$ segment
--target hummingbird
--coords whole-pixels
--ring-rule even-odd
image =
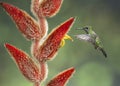
[[[91,43],[94,47],[95,49],[100,50],[105,57],[106,59],[107,55],[107,54],[104,49],[100,39],[98,35],[94,32],[91,26],[88,26],[84,27],[80,29],[77,30],[84,30],[86,34],[75,35],[75,36],[77,39],[85,41]]]

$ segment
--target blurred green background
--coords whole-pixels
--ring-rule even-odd
[[[60,49],[58,54],[54,60],[49,62],[48,61],[48,66],[49,70],[48,77],[45,83],[43,84],[45,84],[54,76],[60,72],[70,67],[75,67],[76,71],[74,75],[70,80],[67,86],[120,86],[120,0],[64,0],[62,7],[60,11],[55,17],[51,18],[48,19],[49,27],[49,32],[55,27],[64,21],[73,16],[77,17],[76,21],[71,29],[69,33],[73,38],[74,40],[73,42],[69,41],[66,41],[66,45]],[[26,40],[17,29],[14,23],[1,7],[0,8],[0,86],[32,86],[32,83],[25,79],[16,66],[13,60],[12,60],[7,52],[4,47],[4,43],[10,43],[23,50],[30,54],[30,48],[31,42]],[[106,60],[99,50],[98,53],[93,47],[93,46],[85,42],[80,41],[74,38],[74,35],[83,33],[83,31],[79,31],[74,29],[82,27],[85,26],[88,25],[93,26],[94,29],[97,33],[103,42],[105,49],[108,54],[108,58]],[[0,0],[1,1],[7,2],[12,4],[28,12],[30,15],[34,17],[30,11],[30,6],[31,0]]]

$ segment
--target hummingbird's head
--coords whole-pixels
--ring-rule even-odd
[[[85,27],[83,27],[82,30],[84,30],[88,35],[89,33],[89,27],[87,26]]]
[[[83,30],[87,33],[85,34],[89,34],[89,33],[92,28],[91,26],[86,26],[82,28],[78,28],[77,30]]]

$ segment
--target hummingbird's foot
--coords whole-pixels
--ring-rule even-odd
[[[70,37],[70,36],[66,34],[63,38],[60,44],[60,47],[63,47],[65,44],[65,40],[68,39],[72,41],[74,40]]]

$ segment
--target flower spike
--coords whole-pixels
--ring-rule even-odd
[[[42,47],[41,45],[39,50],[38,48],[38,52],[37,50],[35,57],[39,60],[38,61],[42,62],[40,61],[44,61],[48,60],[53,59],[53,58],[56,54],[58,50],[60,47],[61,42],[62,40],[65,36],[69,30],[73,23],[75,19],[73,18],[71,18],[69,19],[55,29],[50,33],[48,37],[44,42],[42,45]]]
[[[6,42],[5,47],[10,55],[12,56],[12,58],[15,62],[18,67],[18,68],[24,76],[25,77],[35,85],[33,86],[40,86],[42,85],[42,81],[43,83],[47,77],[48,74],[47,61],[53,59],[57,53],[59,49],[65,45],[65,40],[68,39],[73,41],[73,39],[67,34],[73,24],[75,20],[75,18],[71,17],[71,18],[67,20],[57,27],[48,35],[48,25],[47,18],[49,18],[55,16],[59,11],[61,7],[63,0],[31,0],[31,10],[35,16],[37,20],[37,21],[31,17],[28,13],[23,10],[16,7],[10,4],[2,2],[0,2],[0,6],[6,11],[13,20],[18,28],[18,29],[23,35],[27,39],[31,41],[32,41],[31,52],[33,58],[29,58],[31,57],[23,51],[12,45],[7,43]],[[74,68],[70,68],[60,73],[51,80],[46,86],[65,86],[67,82],[73,74],[75,71],[75,69]]]
[[[75,70],[74,68],[69,68],[71,69],[68,69],[59,74],[50,81],[47,85],[48,86],[65,86],[65,85],[69,79],[73,74]]]
[[[33,61],[30,57],[29,59],[29,56],[27,54],[13,46],[9,44],[5,44],[5,46],[8,51],[15,61],[18,67],[22,73],[26,78],[32,82],[39,82],[40,80],[40,75],[39,70],[37,66]]]
[[[16,24],[18,28],[25,37],[30,40],[37,39],[43,38],[42,37],[42,32],[39,31],[41,31],[37,22],[29,15],[27,15],[29,14],[24,11],[14,6],[7,3],[1,2],[0,4],[11,17],[14,21]]]

